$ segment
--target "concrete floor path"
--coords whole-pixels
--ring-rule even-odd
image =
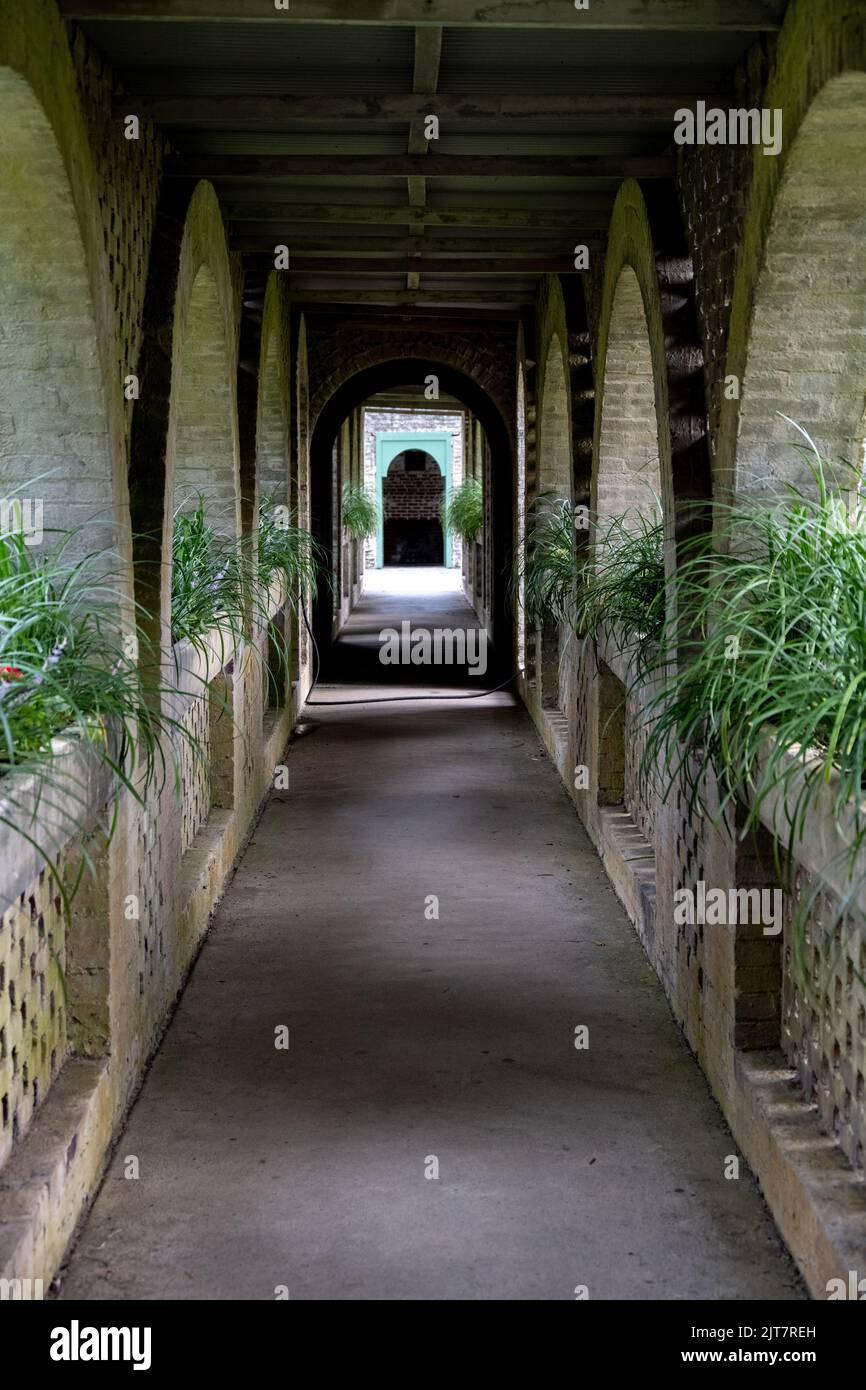
[[[744,1162],[738,1182],[724,1179],[725,1159],[736,1147],[669,1013],[659,985],[524,711],[504,692],[482,700],[312,709],[315,727],[291,746],[289,791],[273,795],[226,896],[62,1279],[62,1299],[272,1299],[282,1285],[292,1299],[571,1300],[582,1285],[592,1299],[793,1299],[804,1293]],[[128,1155],[139,1159],[139,1180],[123,1178]],[[589,1049],[573,1045],[580,1025],[589,1027]],[[289,1049],[274,1046],[280,1027],[289,1029]],[[353,692],[333,688],[317,698],[346,698]],[[451,612],[460,596],[442,596]]]

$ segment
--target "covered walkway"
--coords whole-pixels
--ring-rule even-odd
[[[274,793],[225,898],[62,1281],[63,1299],[268,1299],[283,1285],[292,1299],[573,1299],[580,1284],[592,1299],[788,1299],[803,1296],[798,1278],[744,1163],[738,1180],[720,1180],[735,1145],[674,1023],[662,991],[525,711],[506,693],[471,701],[308,710],[316,725],[290,748],[290,793]],[[429,585],[410,581],[362,602],[356,621],[423,593],[412,622],[452,623],[460,595],[429,596]],[[357,698],[360,689],[346,685],[316,698]],[[130,1155],[137,1157],[143,1181],[126,1179]],[[275,1029],[289,1028],[289,1050],[275,1047]]]
[[[696,1338],[688,1300],[738,1301],[738,1324],[811,1325],[811,1301],[866,1301],[866,564],[863,497],[866,472],[866,0],[0,0],[0,1087],[0,1299],[61,1301],[78,1328],[91,1301],[120,1300],[116,1323],[178,1322],[195,1358],[206,1341],[219,1355],[225,1300],[247,1301],[231,1332],[246,1356],[287,1326],[255,1300],[622,1300],[636,1364],[676,1322],[675,1360]],[[180,1301],[217,1300],[199,1337]],[[762,1299],[798,1304],[787,1320],[747,1308]],[[583,1320],[583,1355],[605,1321]]]

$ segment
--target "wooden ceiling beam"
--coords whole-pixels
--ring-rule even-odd
[[[435,91],[438,84],[442,45],[443,30],[441,26],[416,27],[415,37],[413,92]],[[429,142],[425,133],[427,118],[421,115],[416,115],[410,120],[406,153],[411,157],[428,155]],[[427,200],[426,174],[416,171],[407,175],[407,201],[411,207],[425,208]],[[407,272],[406,289],[410,291],[419,289],[421,275],[414,269]]]
[[[219,126],[234,129],[251,122],[278,129],[286,122],[372,121],[407,121],[416,116],[437,115],[441,122],[496,120],[521,122],[566,120],[583,117],[672,120],[677,109],[694,107],[699,99],[723,104],[733,99],[730,93],[699,92],[675,92],[668,95],[623,93],[595,94],[480,94],[471,96],[432,93],[388,94],[278,95],[160,97],[131,93],[115,100],[114,110],[119,119],[132,112],[165,126]],[[132,75],[141,78],[144,91],[148,80],[140,74]]]
[[[318,275],[375,276],[394,274],[408,274],[467,276],[556,274],[576,273],[572,257],[458,258],[439,258],[408,256],[390,259],[313,257],[291,255],[288,275],[314,276]],[[236,246],[240,251],[247,248]]]
[[[369,305],[375,304],[392,305],[446,305],[456,307],[463,306],[483,308],[489,305],[512,306],[535,303],[535,289],[524,291],[505,290],[439,291],[425,289],[413,290],[383,290],[367,291],[318,289],[312,290],[290,290],[290,298],[297,303],[323,303]]]
[[[292,258],[299,255],[314,264],[319,256],[331,256],[337,265],[345,257],[375,267],[377,258],[417,255],[433,258],[456,257],[458,265],[462,259],[475,255],[484,258],[495,257],[507,261],[509,257],[548,259],[567,258],[570,250],[569,238],[561,233],[538,233],[530,238],[496,238],[464,236],[434,238],[408,237],[312,237],[308,235],[292,236],[289,242]],[[238,249],[252,253],[257,251],[271,259],[273,245],[269,239],[265,245],[261,234],[253,235],[241,232],[232,237],[233,245]],[[598,244],[601,239],[597,234],[583,240]]]
[[[346,155],[230,155],[200,153],[172,156],[166,162],[165,171],[168,178],[300,178],[312,182],[321,178],[381,177],[434,179],[462,177],[485,181],[496,178],[542,179],[669,179],[675,174],[675,162],[672,156],[622,155],[530,156],[508,155],[442,155],[438,154]]]
[[[280,235],[280,228],[294,224],[408,226],[462,227],[540,231],[561,229],[572,232],[578,241],[586,240],[586,233],[606,230],[611,212],[607,204],[592,203],[570,209],[533,207],[511,208],[485,207],[419,208],[342,204],[250,203],[230,203],[224,209],[226,217],[232,222],[273,223],[274,244],[290,244],[292,240]]]
[[[578,11],[563,0],[351,0],[291,0],[287,10],[263,4],[261,0],[59,0],[60,10],[67,18],[132,22],[147,20],[181,22],[206,20],[231,23],[287,24],[291,23],[409,25],[452,25],[485,28],[494,27],[600,30],[771,31],[781,28],[787,0],[677,0],[605,0]]]

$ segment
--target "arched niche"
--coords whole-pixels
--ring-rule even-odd
[[[444,565],[450,557],[446,552],[447,541],[443,516],[449,469],[425,446],[425,436],[407,446],[392,444],[384,450],[390,457],[380,478],[381,500],[380,512],[383,544],[383,563],[396,565]]]
[[[240,521],[236,420],[233,395],[230,389],[231,367],[224,312],[215,275],[208,265],[199,267],[190,298],[182,341],[177,382],[173,512],[190,510],[202,497],[210,523],[221,533],[232,537],[239,535]]]
[[[389,544],[388,525],[389,478],[392,467],[408,453],[421,451],[430,462],[441,479],[441,487],[437,485],[436,492],[439,497],[438,510],[434,517],[430,507],[425,507],[426,519],[433,522],[439,520],[439,536],[442,547],[442,558],[431,563],[449,565],[451,560],[451,539],[442,523],[441,506],[447,504],[451,494],[451,459],[452,437],[449,431],[428,432],[382,432],[376,436],[376,488],[379,507],[379,522],[377,538],[377,561],[379,565],[403,562],[386,559],[392,549]],[[395,484],[390,487],[392,498],[395,493]]]
[[[441,392],[456,396],[483,428],[489,448],[491,490],[486,512],[489,522],[485,532],[489,552],[492,592],[489,606],[494,657],[503,667],[503,677],[513,673],[513,617],[508,580],[513,565],[513,451],[510,430],[496,402],[473,377],[436,358],[397,357],[365,368],[342,382],[325,402],[317,415],[310,448],[313,531],[318,541],[329,551],[334,542],[331,527],[332,448],[343,423],[353,410],[380,392],[399,386],[422,385],[430,371],[438,375]],[[321,646],[327,646],[331,636],[331,596],[322,588],[318,594],[316,606],[316,633]]]
[[[4,505],[0,523],[5,531],[18,524],[8,502],[20,503],[20,517],[32,549],[58,541],[58,532],[75,531],[66,552],[71,560],[102,551],[128,553],[129,522],[125,488],[115,484],[99,344],[84,244],[66,167],[50,120],[25,77],[0,66],[0,129],[4,130],[0,158],[0,498]],[[112,569],[123,584],[117,559],[107,553],[99,568]]]
[[[526,490],[527,484],[526,461],[526,393],[524,364],[522,360],[518,364],[516,439],[516,545],[522,553],[526,537]],[[516,641],[518,670],[523,673],[526,669],[525,583],[521,564],[517,586],[515,620],[517,627]]]
[[[632,266],[622,266],[614,294],[609,323],[603,381],[601,385],[601,414],[595,508],[597,524],[601,534],[613,518],[631,518],[638,514],[661,517],[661,475],[659,453],[657,408],[649,330],[640,285]]]
[[[289,393],[284,379],[282,307],[276,277],[272,274],[268,284],[264,305],[256,432],[256,469],[258,494],[261,499],[269,498],[276,504],[290,505],[289,413],[290,409]]]
[[[866,387],[866,71],[849,71],[830,78],[813,99],[794,138],[773,206],[761,269],[755,286],[751,326],[740,390],[739,425],[734,467],[734,491],[740,496],[777,488],[780,483],[810,484],[810,473],[796,446],[803,440],[783,416],[788,416],[808,431],[826,458],[852,462],[863,473]]]
[[[544,510],[554,504],[556,499],[572,501],[572,480],[573,474],[568,379],[562,342],[555,332],[548,343],[540,395],[538,442],[538,517],[543,518]],[[539,680],[542,708],[562,711],[564,693],[561,689],[562,640],[558,624],[548,621],[541,624],[537,675]]]
[[[572,465],[569,402],[566,367],[561,342],[555,334],[549,344],[543,378],[539,427],[538,480],[539,491],[555,493],[559,497],[570,499],[572,492]]]

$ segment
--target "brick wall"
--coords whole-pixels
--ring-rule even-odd
[[[384,521],[409,520],[441,520],[441,506],[444,495],[444,479],[438,469],[431,469],[425,472],[390,472],[383,480]]]
[[[784,145],[779,159],[749,148],[703,147],[679,151],[676,197],[668,187],[623,185],[604,249],[583,280],[596,394],[593,501],[605,502],[600,467],[614,456],[602,444],[602,422],[618,421],[615,456],[626,467],[641,461],[642,443],[630,434],[647,383],[657,418],[662,500],[669,530],[665,561],[671,573],[690,528],[702,526],[707,514],[694,501],[798,472],[780,410],[804,421],[823,445],[860,461],[864,437],[866,274],[862,269],[863,153],[866,140],[866,10],[850,0],[791,0],[780,36],[755,41],[735,77],[735,105],[783,109]],[[530,691],[530,706],[570,792],[573,755],[595,768],[595,785],[574,799],[665,987],[666,992],[814,1293],[824,1295],[826,1279],[857,1265],[866,1217],[856,1166],[862,1161],[863,1108],[857,1103],[855,1003],[850,960],[862,948],[863,922],[835,948],[833,984],[810,1017],[789,975],[791,947],[746,931],[673,925],[673,888],[758,886],[773,881],[773,850],[737,842],[737,826],[691,811],[676,784],[650,817],[638,796],[633,742],[615,795],[625,792],[636,827],[652,842],[658,898],[651,918],[596,802],[612,771],[602,715],[610,703],[596,658],[573,643],[560,679],[568,731],[558,730]],[[642,346],[613,351],[615,294],[624,269],[637,276],[646,318]],[[547,285],[538,296],[535,353],[542,364],[550,337],[568,333],[564,307]],[[814,965],[824,904],[819,898],[810,950]],[[780,1050],[780,995],[784,976],[786,1058]],[[840,1186],[826,1189],[827,1162]],[[798,1136],[796,1164],[789,1147],[794,1125]],[[802,896],[808,876],[800,870],[795,889]],[[543,378],[537,415],[545,416]]]
[[[363,484],[372,497],[376,494],[376,434],[385,432],[406,433],[434,433],[451,432],[451,487],[456,488],[464,477],[464,414],[426,409],[417,411],[399,410],[381,410],[368,408],[363,411]],[[364,568],[371,568],[376,566],[376,543],[374,537],[365,543]],[[451,558],[453,567],[462,564],[462,546],[458,537],[452,537]]]
[[[213,488],[215,459],[223,461],[214,501],[236,507],[239,480],[238,363],[242,277],[240,260],[229,254],[216,196],[207,184],[192,190],[159,184],[163,145],[143,121],[139,140],[127,141],[112,105],[117,83],[81,32],[61,20],[52,0],[0,0],[0,96],[7,158],[19,153],[17,181],[4,169],[0,235],[0,410],[0,492],[48,467],[45,526],[66,526],[96,515],[83,534],[84,550],[99,548],[103,522],[121,555],[120,584],[132,591],[132,532],[151,531],[157,542],[140,550],[138,597],[148,599],[157,618],[150,635],[164,640],[168,623],[170,517],[177,480]],[[204,746],[213,752],[213,783],[196,774],[178,796],[171,768],[143,806],[122,791],[116,798],[115,833],[107,849],[91,854],[97,871],[79,890],[66,940],[69,994],[68,1058],[58,1033],[56,991],[47,986],[34,1018],[40,1067],[27,1069],[28,1093],[0,1146],[10,1152],[0,1185],[0,1277],[52,1277],[84,1205],[94,1193],[109,1146],[162,1030],[282,752],[298,704],[289,702],[263,727],[263,674],[252,653],[266,645],[256,620],[248,647],[236,654],[232,671],[208,673],[208,697],[195,704]],[[293,496],[307,520],[308,477],[306,364],[301,326],[290,371],[290,324],[285,289],[274,280],[268,288],[262,343],[264,393],[255,387],[248,455],[271,481],[287,475],[291,427]],[[19,837],[3,845],[0,937],[18,937],[22,887],[38,906],[30,929],[52,931],[61,961],[63,945],[41,906],[49,885],[33,849]],[[124,377],[138,375],[140,398],[125,400]],[[310,680],[306,665],[293,665],[302,691]],[[44,1111],[44,1120],[25,1133],[28,1116]],[[39,262],[28,275],[26,256],[38,247]],[[212,289],[202,315],[195,294]]]

